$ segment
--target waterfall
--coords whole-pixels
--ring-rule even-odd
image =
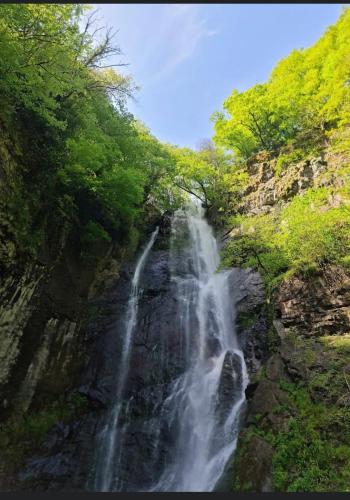
[[[171,458],[164,468],[159,480],[149,489],[152,491],[212,491],[223,472],[226,464],[235,449],[239,427],[240,410],[245,400],[245,390],[248,380],[244,358],[235,337],[233,302],[228,285],[229,271],[217,272],[220,259],[217,244],[211,228],[204,217],[204,211],[200,204],[193,201],[186,209],[177,211],[173,219],[172,254],[172,279],[176,282],[179,308],[178,318],[185,344],[186,368],[173,382],[168,396],[165,400],[161,412],[168,426],[172,427],[176,436],[174,448],[169,455]]]
[[[137,321],[137,316],[140,293],[139,283],[141,274],[146,262],[149,253],[154,243],[158,233],[159,228],[158,226],[152,234],[137,263],[134,273],[131,285],[131,290],[127,308],[125,324],[125,334],[123,341],[122,353],[119,368],[114,403],[111,410],[107,416],[106,423],[102,431],[98,437],[98,450],[96,463],[95,484],[95,490],[100,491],[111,491],[115,477],[115,469],[117,458],[117,453],[121,453],[121,431],[118,426],[122,403],[122,399],[125,383],[127,379],[132,337]]]
[[[213,491],[235,449],[248,379],[244,358],[235,335],[235,308],[232,293],[232,270],[218,271],[220,260],[217,242],[200,203],[192,199],[183,210],[177,210],[172,218],[170,248],[152,256],[152,266],[147,267],[146,261],[157,235],[157,229],[153,234],[138,262],[134,273],[125,322],[125,334],[115,391],[115,403],[107,415],[106,423],[98,438],[95,484],[96,491]],[[153,386],[149,381],[141,395],[132,392],[127,401],[125,395],[128,382],[130,360],[134,353],[132,349],[133,339],[145,332],[151,332],[149,349],[143,352],[146,369],[155,371]],[[141,295],[142,279],[157,278],[157,254],[163,264],[166,251],[168,256],[167,267],[171,281],[163,283],[157,292],[160,297],[167,292],[167,301],[154,302],[156,309],[151,313],[153,293]],[[163,323],[160,333],[159,320],[169,318],[161,306],[171,312],[171,324]],[[169,349],[169,334],[175,347]],[[152,317],[156,326],[152,330]],[[150,364],[150,359],[154,359],[154,365]]]

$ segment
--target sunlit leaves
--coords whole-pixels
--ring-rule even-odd
[[[126,98],[132,96],[135,89],[132,79],[115,71],[106,58],[120,53],[111,30],[96,26],[93,15],[85,16],[87,8],[81,5],[9,4],[1,7],[0,30],[0,103],[3,109],[2,120],[9,131],[14,123],[19,129],[24,128],[26,182],[22,200],[16,202],[28,216],[24,218],[19,228],[31,236],[33,220],[38,227],[53,218],[74,217],[77,230],[93,239],[123,238],[135,233],[147,203],[160,212],[176,205],[178,196],[172,182],[175,172],[175,161],[168,147],[162,144],[126,110]],[[18,181],[22,178],[19,170]]]
[[[212,118],[215,124],[215,138],[216,142],[232,150],[237,158],[244,160],[258,151],[265,150],[275,153],[282,146],[292,140],[297,140],[299,135],[306,131],[317,131],[320,139],[331,130],[350,121],[350,10],[346,9],[336,24],[330,27],[315,45],[307,49],[295,50],[275,67],[267,83],[255,86],[243,92],[233,91],[223,104],[224,112],[214,114]]]

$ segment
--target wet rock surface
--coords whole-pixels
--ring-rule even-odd
[[[317,275],[310,277],[295,276],[281,283],[275,294],[275,310],[276,318],[273,322],[274,339],[274,347],[258,372],[254,373],[246,390],[247,408],[245,423],[238,442],[238,446],[232,467],[233,489],[239,491],[246,489],[250,491],[272,491],[271,475],[273,470],[273,462],[274,450],[264,438],[256,436],[256,429],[261,433],[268,432],[275,435],[288,432],[290,419],[298,416],[298,411],[283,386],[300,387],[305,389],[314,403],[332,407],[348,405],[348,390],[346,382],[347,359],[346,354],[348,323],[345,315],[340,322],[337,312],[348,308],[349,290],[349,277],[343,270],[331,265]],[[336,436],[341,441],[343,435],[342,431],[333,430]],[[247,473],[256,467],[257,475],[253,477]],[[256,464],[257,455],[265,465],[261,467]],[[334,349],[338,342],[345,348]]]
[[[224,422],[227,417],[227,414],[232,405],[232,401],[238,401],[240,394],[240,388],[242,384],[242,359],[235,353],[227,352],[224,359],[218,392],[217,411],[220,422]]]
[[[95,455],[99,432],[113,401],[117,373],[116,366],[120,361],[125,329],[125,319],[134,264],[126,263],[119,268],[116,277],[104,291],[89,301],[90,321],[80,332],[79,372],[71,390],[86,401],[85,409],[76,419],[55,426],[49,431],[44,441],[29,453],[13,477],[4,483],[4,489],[21,489],[37,491],[56,490],[78,491],[84,489],[93,489]],[[179,334],[179,326],[175,321],[178,305],[176,297],[176,283],[170,279],[169,242],[170,226],[164,222],[156,243],[150,253],[140,281],[141,293],[138,314],[139,327],[135,333],[130,361],[130,368],[120,423],[124,428],[123,439],[124,445],[120,465],[122,481],[120,487],[131,491],[148,487],[156,478],[164,463],[171,460],[167,450],[171,448],[176,430],[166,425],[166,417],[160,429],[152,428],[153,411],[159,411],[161,404],[169,393],[171,380],[184,369],[183,340]],[[248,327],[238,326],[239,337],[252,374],[256,370],[264,356],[263,347],[266,332],[263,308],[263,287],[258,274],[248,270],[234,269],[232,273],[232,308],[236,303],[238,308],[237,325],[241,314],[253,315]],[[237,355],[225,358],[219,394],[222,418],[225,412],[225,399],[233,397],[235,382],[232,377],[232,369],[241,362]],[[69,339],[71,326],[68,322],[63,330],[62,339]],[[167,371],[159,371],[162,358],[168,360]],[[261,331],[261,338],[255,339],[257,330]],[[66,340],[67,350],[72,344]]]
[[[272,460],[274,451],[271,445],[261,438],[254,436],[249,442],[245,450],[244,458],[240,461],[237,473],[239,475],[241,483],[241,490],[245,491],[260,492],[266,492],[271,491]]]
[[[230,280],[230,292],[236,303],[236,328],[240,346],[243,351],[248,371],[250,377],[257,371],[268,356],[267,339],[267,334],[268,330],[265,303],[265,291],[262,279],[259,273],[250,268],[244,269],[234,268],[231,273]]]
[[[62,430],[58,425],[50,430],[46,440],[27,455],[24,462],[11,478],[4,478],[2,489],[21,489],[39,491],[60,489],[79,490],[92,487],[92,481],[97,432],[101,427],[107,411],[113,402],[116,383],[116,366],[120,359],[125,326],[124,322],[134,264],[125,264],[105,291],[89,302],[89,312],[93,316],[85,328],[80,331],[79,339],[80,352],[70,351],[71,356],[79,356],[75,363],[78,368],[76,378],[71,381],[70,390],[78,394],[87,401],[86,410],[78,421],[68,422]],[[144,451],[146,455],[151,452],[151,443],[147,446],[147,437],[142,432],[142,423],[157,400],[163,399],[167,380],[158,380],[159,357],[173,351],[169,365],[169,377],[181,364],[176,333],[176,325],[173,321],[176,304],[173,299],[173,292],[169,277],[168,252],[163,250],[155,250],[150,259],[143,285],[139,313],[141,327],[134,339],[133,354],[130,361],[130,375],[124,400],[134,396],[129,411],[134,420],[134,427],[129,429],[126,440],[129,444],[125,458],[126,465],[134,475],[132,455],[136,455],[135,449],[140,450],[140,440],[145,443]],[[40,343],[49,357],[53,351],[50,342],[58,342],[57,332],[61,329],[56,319],[52,320],[46,333],[47,343]],[[63,346],[58,343],[57,350],[61,350],[61,369],[68,370],[69,364],[65,367],[63,362],[64,346],[71,350],[72,342],[68,340],[75,335],[68,322],[62,332]],[[130,482],[141,481],[149,476],[149,471],[140,471],[139,475]],[[58,392],[62,381],[58,377],[56,383]],[[27,389],[32,385],[27,373]],[[164,234],[168,234],[166,223],[162,229]],[[51,389],[46,379],[47,390]],[[49,364],[44,367],[47,374]],[[69,370],[64,376],[70,376]],[[56,374],[53,370],[53,381]]]
[[[22,411],[41,408],[43,402],[65,392],[79,394],[86,402],[84,412],[66,422],[60,422],[51,428],[46,437],[27,452],[23,462],[9,471],[8,464],[0,460],[1,490],[19,489],[36,491],[93,489],[94,467],[98,433],[114,399],[118,364],[121,358],[126,313],[134,264],[126,263],[120,266],[118,260],[109,256],[91,293],[86,287],[91,277],[79,277],[80,269],[75,265],[74,247],[63,253],[54,271],[49,276],[42,265],[33,266],[16,274],[8,270],[0,289],[2,300],[0,318],[2,341],[0,351],[0,378],[3,395],[2,417],[15,409]],[[325,353],[321,340],[325,336],[341,336],[350,331],[350,279],[344,270],[336,266],[328,266],[310,279],[294,275],[279,286],[274,298],[275,318],[272,326],[267,318],[264,287],[260,275],[251,269],[232,269],[230,276],[230,295],[236,310],[236,330],[240,346],[243,350],[250,380],[246,391],[247,403],[244,428],[239,438],[237,454],[229,463],[218,490],[231,491],[233,479],[238,481],[232,489],[258,491],[272,490],[271,475],[274,449],[260,435],[246,441],[247,432],[257,427],[267,431],[284,432],[293,413],[280,382],[309,384],[312,399],[341,407],[349,405],[346,383],[348,371],[342,360]],[[171,458],[168,451],[174,443],[175,429],[165,423],[158,429],[155,416],[170,391],[170,381],[184,369],[183,344],[175,319],[177,310],[176,283],[171,280],[169,254],[170,215],[161,222],[159,237],[149,256],[141,281],[141,294],[139,308],[139,326],[133,340],[130,370],[120,423],[125,427],[123,453],[120,464],[122,480],[121,489],[136,490],[148,487]],[[283,193],[267,189],[259,207],[272,207],[276,196],[286,199],[315,181],[324,166],[321,160],[309,163],[299,163],[297,180],[284,180]],[[233,373],[240,373],[238,356],[227,355],[223,367],[219,391],[219,418],[224,419],[230,398],[235,396],[235,381]],[[81,306],[89,293],[95,294],[88,304],[89,323],[81,328]],[[256,166],[256,174],[267,184],[272,182],[270,165]],[[275,338],[274,352],[269,352],[268,330],[273,327]],[[208,345],[208,357],[216,353],[215,337]],[[168,359],[167,371],[160,370],[160,360]],[[58,285],[63,274],[66,278]]]

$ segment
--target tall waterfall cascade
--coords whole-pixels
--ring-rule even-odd
[[[139,489],[146,491],[204,492],[214,490],[235,450],[248,378],[245,362],[235,334],[235,307],[231,292],[231,270],[218,271],[220,260],[218,246],[211,227],[206,220],[201,204],[192,199],[186,208],[175,213],[172,219],[172,229],[169,260],[171,279],[175,289],[176,313],[174,320],[181,342],[182,367],[167,385],[162,401],[154,409],[154,413],[149,423],[145,422],[154,443],[154,454],[155,472],[148,485]],[[128,378],[128,366],[133,336],[138,328],[138,302],[140,298],[139,288],[142,284],[142,272],[147,263],[147,259],[157,236],[157,229],[153,234],[137,264],[134,275],[125,325],[125,337],[122,358],[119,362],[119,374],[115,403],[108,415],[107,422],[102,431],[98,450],[95,489],[99,491],[114,491],[127,488],[118,479],[118,460],[123,454],[122,432],[119,425],[119,417],[123,392]],[[166,458],[160,459],[160,434],[165,427],[172,437],[166,443],[167,448]],[[160,371],[167,360],[160,358]]]

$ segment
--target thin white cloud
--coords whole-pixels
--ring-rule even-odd
[[[124,55],[122,60],[131,64],[126,71],[132,73],[140,85],[144,88],[159,82],[163,78],[169,77],[178,66],[192,57],[202,41],[219,33],[208,26],[208,22],[203,15],[201,6],[193,4],[146,4],[142,5],[112,4],[101,4],[93,6],[98,8],[105,24],[112,26],[118,30],[118,41]]]
[[[153,72],[147,72],[143,85],[148,85],[153,84],[161,79],[170,75],[177,66],[190,58],[195,52],[201,41],[206,38],[216,35],[217,31],[208,28],[206,19],[200,16],[200,8],[196,5],[184,4],[170,4],[161,6],[163,10],[160,17],[157,32],[153,38],[153,42],[147,55],[147,60],[150,64],[150,68],[153,68]]]

